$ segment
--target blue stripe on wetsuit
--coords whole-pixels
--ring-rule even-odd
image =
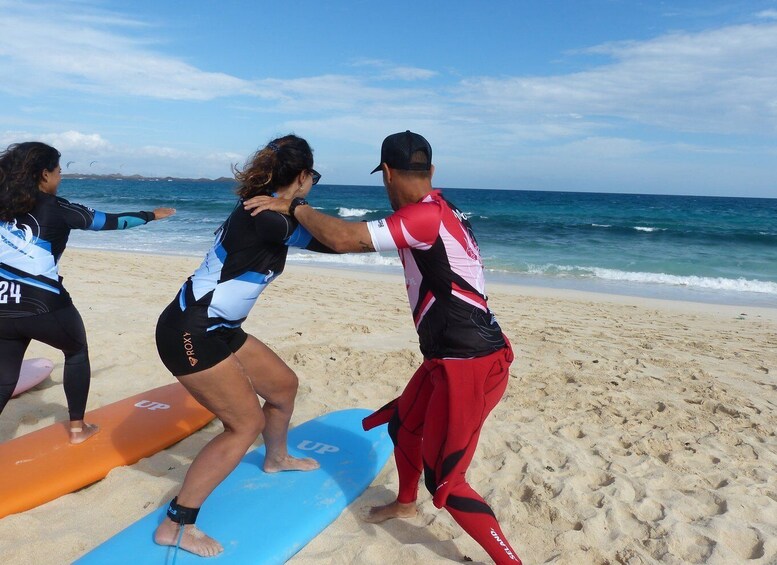
[[[3,269],[0,269],[0,276],[8,280],[16,281],[48,291],[56,294],[60,294],[60,290],[58,288],[39,281],[36,279],[19,276]]]
[[[306,248],[310,243],[312,239],[312,234],[300,224],[291,235],[284,242],[287,246],[291,247]]]
[[[233,328],[237,328],[241,326],[242,322],[241,320],[241,322],[231,323],[223,322],[209,327],[205,330],[208,332],[221,327]]]
[[[226,260],[227,256],[227,252],[223,246],[219,243],[215,248],[214,251],[217,257],[221,262],[223,267],[223,265]]]
[[[260,273],[252,271],[248,271],[233,279],[260,285],[268,285],[272,277],[272,271],[268,274]]]
[[[117,229],[121,230],[124,229],[132,228],[137,226],[144,225],[147,223],[145,219],[139,218],[132,216],[120,216],[117,220]]]
[[[179,292],[179,306],[181,310],[181,311],[185,311],[187,306],[186,303],[185,292],[186,294],[186,282],[182,287]]]
[[[116,229],[119,230],[127,229],[143,225],[144,225],[148,222],[144,219],[133,216],[118,216]],[[95,210],[92,222],[88,229],[94,231],[99,231],[103,229],[107,220],[107,215],[103,212]]]
[[[95,231],[99,231],[104,227],[106,220],[106,214],[102,212],[95,210],[92,222],[88,229]]]

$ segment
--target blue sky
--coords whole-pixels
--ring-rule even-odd
[[[381,179],[368,173],[378,162],[380,143],[387,134],[408,129],[423,133],[433,145],[436,186],[459,187],[777,197],[777,0],[684,1],[566,0],[425,1],[205,0],[62,1],[0,0],[0,145],[36,138],[60,148],[64,172],[200,177],[231,176],[230,169],[275,136],[293,132],[309,140],[325,184],[379,185]]]

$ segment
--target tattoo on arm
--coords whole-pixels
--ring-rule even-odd
[[[372,245],[372,244],[371,240],[370,242],[360,241],[359,243],[362,252],[370,252],[375,251]]]

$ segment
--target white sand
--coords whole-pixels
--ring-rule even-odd
[[[490,304],[517,351],[507,394],[487,422],[468,478],[492,506],[514,548],[526,564],[689,563],[770,565],[777,560],[777,309],[714,306],[506,286],[489,286]],[[421,359],[401,277],[330,269],[316,269],[291,265],[263,294],[244,327],[276,350],[302,380],[293,425],[331,410],[349,407],[376,408],[397,395]],[[88,328],[93,374],[89,410],[174,380],[158,359],[152,338],[156,318],[200,259],[71,250],[64,257],[61,271]],[[221,426],[214,422],[186,440],[135,465],[116,469],[103,481],[29,511],[0,519],[0,562],[6,565],[40,565],[68,563],[174,496],[192,457]],[[391,460],[367,492],[289,562],[295,564],[434,564],[466,561],[490,563],[485,552],[421,491],[419,517],[370,526],[357,517],[365,506],[392,500],[397,477]],[[26,357],[47,356],[57,362],[51,379],[10,402],[0,419],[0,442],[66,418],[60,352],[34,342]]]

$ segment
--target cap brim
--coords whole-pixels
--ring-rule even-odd
[[[373,170],[372,170],[370,174],[374,174],[376,172],[380,171],[382,167],[382,163],[381,163]]]

